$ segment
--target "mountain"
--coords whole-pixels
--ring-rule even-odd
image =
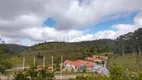
[[[7,54],[13,55],[14,54],[18,54],[20,52],[24,51],[25,49],[29,49],[27,48],[29,47],[20,45],[14,44],[0,44],[0,51]]]
[[[7,44],[7,48],[11,50],[12,51],[16,52],[17,53],[29,48],[29,47],[21,45],[15,44]]]

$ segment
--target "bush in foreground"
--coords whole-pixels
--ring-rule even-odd
[[[75,78],[77,79],[69,79],[72,80],[111,80],[108,76],[100,75],[95,75],[91,74],[93,75],[83,76],[79,76]]]
[[[117,66],[114,66],[110,67],[110,68],[109,72],[110,70],[110,74],[108,75],[101,75],[93,74],[89,74],[86,76],[78,76],[74,79],[68,79],[71,80],[142,80],[142,73],[133,73],[130,71],[129,71],[125,68]]]
[[[17,73],[14,75],[14,79],[12,80],[54,80],[55,79],[54,75],[55,74],[50,72],[45,69],[39,70],[38,71],[36,70],[32,67],[26,71],[24,71]]]

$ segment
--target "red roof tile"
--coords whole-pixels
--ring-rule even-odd
[[[93,67],[94,65],[95,64],[91,62],[87,62],[86,65],[86,67]]]
[[[65,60],[67,61],[64,61],[64,63],[70,64],[74,63],[73,62],[69,60]]]
[[[100,58],[108,58],[108,56],[100,56]]]
[[[86,59],[90,61],[99,60],[103,60],[101,58],[97,58],[87,57]]]
[[[70,64],[78,67],[82,65],[83,64],[87,65],[85,66],[88,67],[93,67],[94,65],[94,63],[92,62],[81,60],[77,60],[73,62],[68,60],[67,59],[64,63]]]

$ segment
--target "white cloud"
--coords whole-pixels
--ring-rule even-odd
[[[103,38],[108,39],[115,39],[121,35],[126,34],[129,32],[133,32],[139,28],[142,28],[142,13],[140,13],[142,12],[138,13],[136,17],[134,19],[134,24],[117,24],[112,26],[112,28],[116,29],[118,31],[108,30],[100,31],[94,34],[90,34],[84,35],[80,37],[75,38],[69,41],[70,42],[77,42],[75,41],[79,42],[78,41],[90,40],[101,39],[105,39]]]
[[[84,27],[91,24],[94,24],[107,17],[107,16],[112,17],[117,15],[114,14],[120,15],[118,14],[126,13],[130,13],[130,12],[142,10],[142,1],[140,0],[104,0],[106,1],[102,0],[92,0],[90,4],[86,5],[81,5],[80,7],[79,2],[80,1],[74,0],[70,3],[70,4],[68,9],[63,12],[61,16],[60,14],[59,20],[56,21],[59,22],[59,24],[57,24],[57,28],[62,29],[67,29],[79,27]],[[126,5],[127,2],[127,7]],[[56,18],[54,19],[56,20]]]
[[[75,42],[86,41],[100,39],[112,39],[116,38],[115,35],[116,33],[114,31],[108,30],[104,30],[106,31],[100,31],[95,34],[90,34],[84,35],[80,37],[74,38],[68,41],[71,42]]]
[[[77,1],[79,0],[25,0],[12,0],[14,1],[8,0],[3,0],[1,1],[0,2],[0,36],[8,43],[15,43],[29,45],[39,42],[47,40],[48,41],[67,41],[71,42],[74,41],[91,40],[105,38],[109,38],[113,39],[117,37],[122,34],[124,34],[128,32],[133,31],[139,28],[142,24],[142,13],[140,13],[136,16],[134,20],[134,24],[119,24],[113,25],[113,28],[117,29],[119,31],[107,30],[103,31],[99,31],[95,34],[88,34],[84,31],[76,30],[76,28],[88,27],[90,25],[95,24],[101,21],[114,18],[118,18],[124,16],[123,14],[127,14],[136,11],[142,11],[142,0],[81,0],[82,2]],[[52,17],[57,23],[58,24],[54,27],[56,28],[44,27],[42,26],[44,21],[45,20],[50,17]],[[30,39],[30,41],[26,40],[27,41],[23,41],[26,39]],[[126,5],[127,2],[127,7]]]
[[[0,31],[14,31],[27,28],[31,27],[35,27],[36,26],[40,27],[44,20],[42,20],[44,19],[40,17],[33,14],[29,14],[27,15],[20,15],[20,16],[15,18],[11,20],[12,19],[8,20],[10,19],[7,20],[3,19],[0,18]]]
[[[22,31],[28,38],[30,38],[35,41],[40,41],[49,40],[62,41],[69,40],[67,39],[78,37],[83,35],[83,31],[73,30],[68,30],[70,31],[63,30],[59,31],[54,28],[52,28],[45,26],[47,27],[39,28],[29,28]]]
[[[135,25],[140,26],[142,26],[142,12],[138,13],[138,14],[134,19]]]

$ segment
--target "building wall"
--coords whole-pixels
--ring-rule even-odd
[[[65,67],[74,68],[74,69],[78,68],[78,67],[71,64],[64,64]]]
[[[98,62],[96,61],[101,62],[102,62],[102,60],[94,60],[94,62]]]

